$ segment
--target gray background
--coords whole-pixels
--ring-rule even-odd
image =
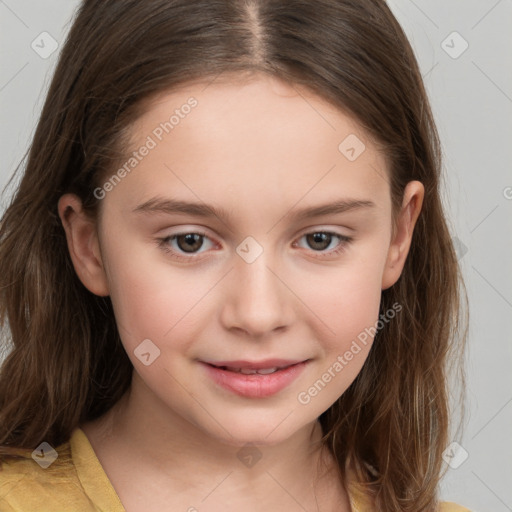
[[[445,160],[446,182],[445,199],[468,290],[471,316],[468,349],[468,417],[462,438],[455,439],[467,452],[468,458],[456,468],[450,466],[441,488],[442,499],[462,503],[474,511],[512,512],[512,379],[511,375],[512,351],[510,341],[512,317],[512,268],[510,264],[512,223],[512,39],[512,0],[393,0],[388,2],[407,34],[419,60],[442,140]],[[29,144],[59,51],[46,58],[40,57],[30,46],[42,32],[47,32],[61,45],[68,30],[78,0],[0,0],[1,67],[0,80],[1,146],[0,187],[4,186]],[[452,466],[459,465],[463,453],[460,449],[452,459]],[[0,209],[4,209],[10,195],[10,190],[2,198]],[[464,39],[469,46],[466,51],[458,55],[464,47]],[[455,30],[461,36],[450,36]]]

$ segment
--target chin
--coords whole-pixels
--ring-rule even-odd
[[[228,445],[241,447],[248,444],[262,446],[272,446],[277,445],[286,441],[298,433],[298,431],[304,428],[312,428],[315,419],[311,423],[303,422],[299,425],[296,417],[293,421],[288,421],[294,416],[287,411],[265,417],[260,413],[247,414],[243,409],[238,417],[229,417],[225,419],[226,430],[216,425],[215,433],[209,432],[220,441]]]

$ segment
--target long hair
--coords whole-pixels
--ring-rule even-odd
[[[14,457],[15,448],[33,449],[43,440],[55,446],[68,441],[74,428],[107,412],[129,388],[133,367],[121,344],[110,299],[91,294],[76,276],[67,248],[65,234],[57,212],[57,200],[66,192],[76,193],[91,216],[97,216],[99,201],[93,192],[124,157],[130,125],[144,112],[147,99],[195,80],[213,79],[223,73],[261,72],[307,88],[357,120],[369,136],[380,145],[387,161],[394,214],[400,206],[405,185],[415,179],[425,185],[425,197],[402,275],[396,284],[382,293],[381,314],[400,304],[402,312],[378,331],[364,367],[345,393],[320,417],[325,444],[332,452],[342,474],[346,461],[351,460],[364,492],[374,501],[374,510],[435,511],[438,487],[442,471],[442,453],[450,439],[449,379],[452,361],[462,386],[465,378],[462,361],[467,329],[463,320],[463,284],[441,201],[442,155],[440,142],[418,64],[403,30],[383,0],[83,0],[62,50],[27,157],[24,172],[0,224],[0,321],[4,329],[2,350],[7,354],[0,371],[0,455]]]

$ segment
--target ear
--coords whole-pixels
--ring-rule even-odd
[[[81,200],[75,194],[65,194],[58,201],[58,212],[65,231],[70,255],[75,270],[80,280],[88,290],[99,296],[109,296],[108,284],[102,260],[97,232],[97,223],[83,212]]]
[[[402,206],[397,219],[397,224],[390,245],[384,269],[382,281],[382,290],[387,289],[397,282],[403,269],[410,247],[414,228],[420,213],[424,196],[424,185],[418,181],[411,181],[407,185],[404,191]]]

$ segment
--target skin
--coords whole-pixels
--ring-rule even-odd
[[[102,199],[98,223],[84,215],[78,197],[64,194],[58,205],[74,267],[83,284],[94,294],[111,297],[123,345],[134,366],[132,387],[119,403],[99,420],[81,425],[127,511],[159,509],[213,511],[228,510],[351,510],[346,487],[336,474],[332,458],[320,448],[321,429],[317,419],[344,392],[359,373],[371,347],[371,339],[307,405],[297,401],[298,394],[309,389],[365,329],[376,324],[381,291],[399,280],[425,193],[421,182],[409,182],[393,231],[391,200],[385,159],[354,120],[315,95],[261,74],[243,82],[219,80],[209,85],[195,84],[160,95],[132,128],[133,151],[141,146],[161,122],[193,96],[199,104]],[[268,398],[240,397],[212,383],[198,360],[258,360],[272,358],[310,360],[299,377],[283,390]],[[204,218],[188,214],[133,212],[136,207],[155,197],[207,203],[227,210],[232,218]],[[295,211],[341,199],[369,201],[374,205],[298,221]],[[158,238],[197,231],[206,232],[194,254],[186,251],[186,242],[169,241],[167,246],[190,260],[179,260],[158,246]],[[366,148],[355,161],[349,161],[337,148],[350,133],[364,141]],[[147,338],[160,349],[160,356],[146,367],[133,352]],[[250,264],[235,250],[250,235],[264,251]],[[247,468],[236,455],[247,442],[257,445],[262,459]],[[348,244],[333,236],[321,246],[304,235],[322,231],[353,238]]]

